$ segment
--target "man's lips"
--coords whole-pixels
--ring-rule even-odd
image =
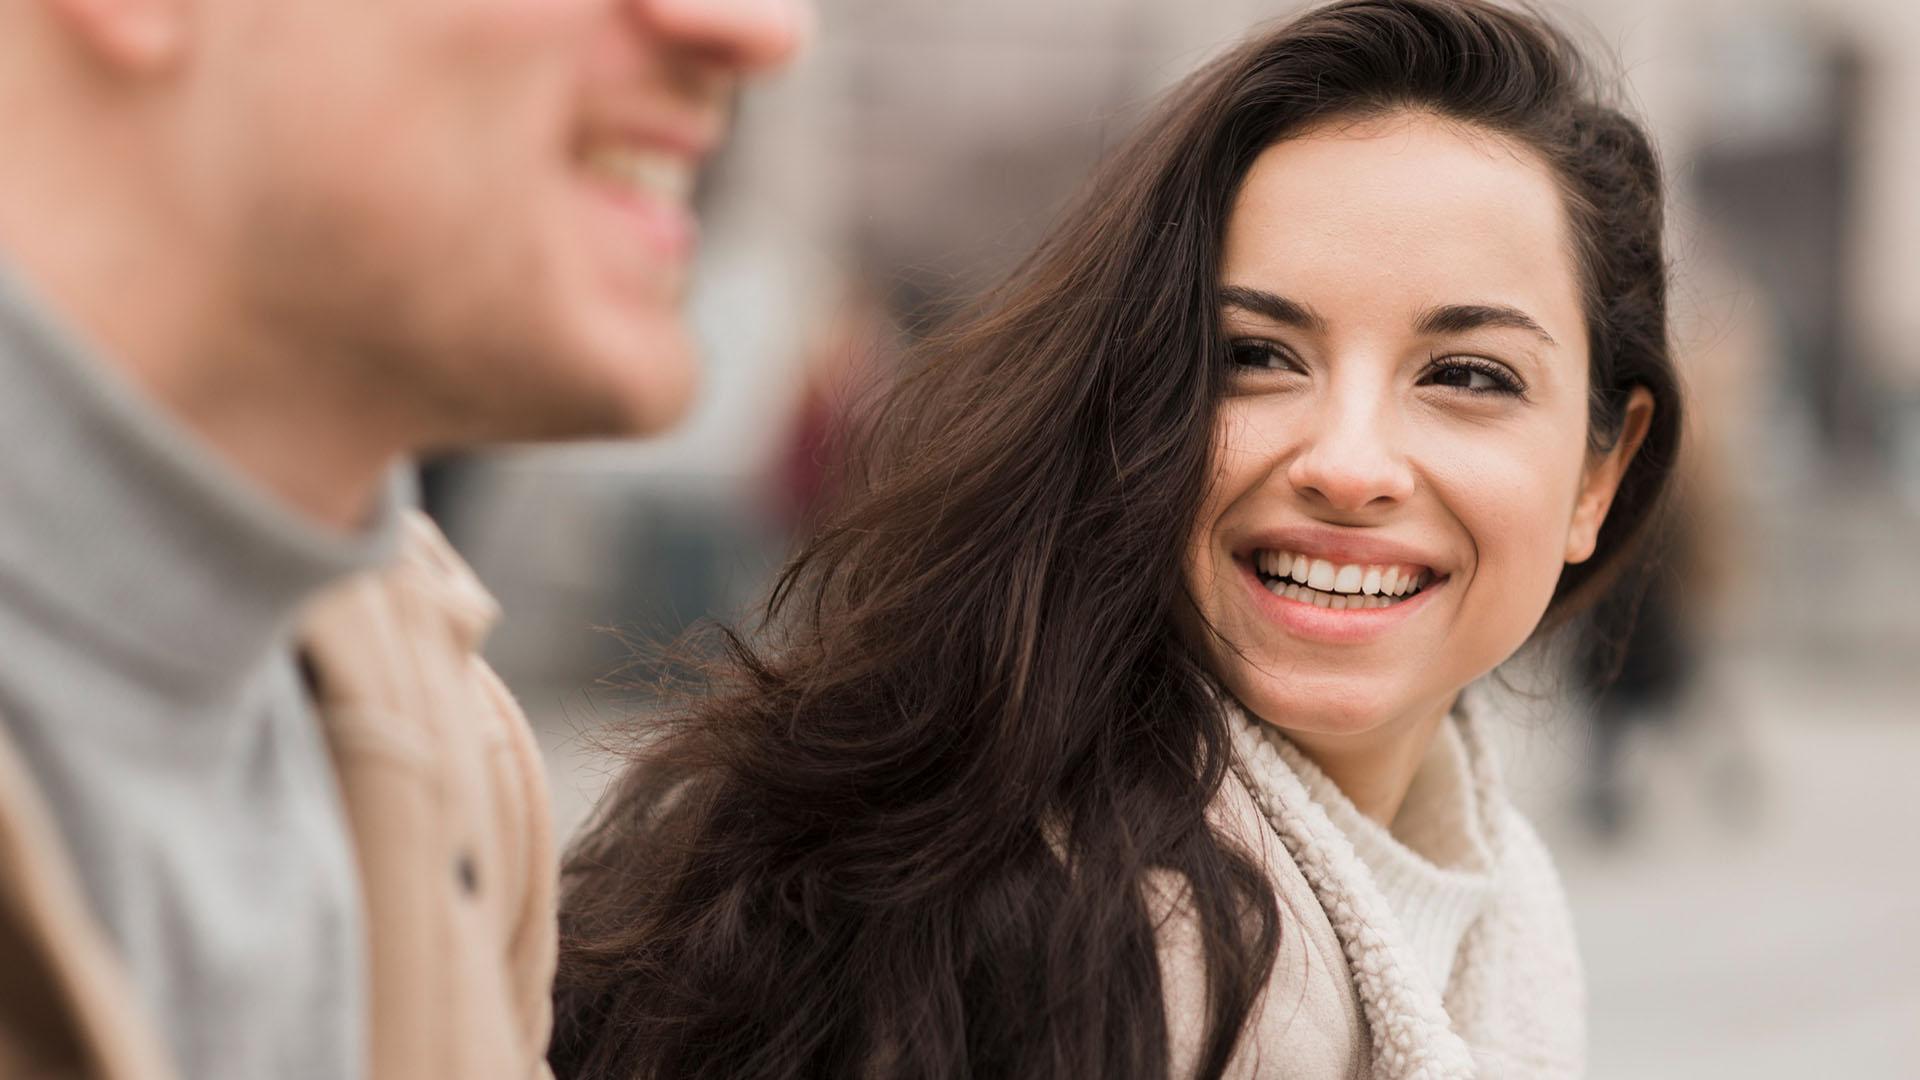
[[[697,178],[697,159],[682,153],[613,137],[584,143],[575,156],[579,174],[616,214],[622,233],[637,237],[656,257],[679,263],[690,257],[698,238],[698,224],[691,205]]]

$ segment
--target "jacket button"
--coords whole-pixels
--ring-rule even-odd
[[[471,853],[463,852],[456,858],[455,875],[463,892],[470,896],[478,893],[479,885],[477,865]]]

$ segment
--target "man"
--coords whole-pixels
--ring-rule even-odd
[[[800,0],[24,0],[0,5],[0,941],[0,1076],[139,1078],[487,1078],[543,1074],[553,942],[554,857],[543,778],[523,719],[476,655],[492,603],[405,499],[398,478],[415,452],[491,441],[645,433],[672,422],[689,396],[695,359],[677,308],[694,233],[685,198],[742,78],[783,62],[807,28]]]

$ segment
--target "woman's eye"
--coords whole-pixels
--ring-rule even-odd
[[[1249,341],[1234,342],[1230,347],[1230,356],[1235,367],[1245,369],[1290,370],[1297,366],[1291,357],[1277,346],[1267,342]]]
[[[1423,381],[1430,384],[1459,389],[1472,393],[1494,393],[1516,395],[1522,393],[1522,388],[1515,377],[1497,365],[1489,363],[1470,363],[1454,361],[1441,361],[1431,367]]]

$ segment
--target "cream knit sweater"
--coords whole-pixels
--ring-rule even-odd
[[[1567,903],[1545,848],[1506,798],[1492,754],[1469,707],[1462,706],[1450,719],[1471,775],[1475,841],[1484,848],[1486,891],[1465,901],[1472,908],[1443,989],[1347,834],[1326,810],[1345,802],[1331,782],[1287,741],[1236,707],[1231,713],[1236,761],[1216,803],[1216,823],[1268,869],[1281,912],[1281,941],[1270,982],[1242,1038],[1228,1076],[1416,1080],[1475,1077],[1553,1078],[1579,1076],[1584,1068],[1584,989]],[[1205,1022],[1204,959],[1181,883],[1161,878],[1155,886],[1166,905],[1160,945],[1175,1076],[1193,1076]]]
[[[1351,843],[1388,904],[1431,985],[1445,992],[1462,942],[1495,893],[1494,862],[1482,822],[1470,755],[1458,725],[1450,722],[1439,727],[1392,823],[1386,828],[1364,814],[1308,761],[1299,771],[1312,796]],[[1284,737],[1268,726],[1263,736],[1284,743]]]

